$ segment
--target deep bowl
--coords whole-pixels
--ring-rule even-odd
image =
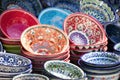
[[[36,26],[32,26],[28,28],[25,30],[24,31],[21,36],[21,43],[24,49],[26,50],[34,55],[43,55],[48,56],[46,55],[50,56],[48,55],[60,54],[66,52],[67,49],[68,51],[69,45],[69,41],[67,35],[61,30],[53,26],[47,25],[34,25]]]
[[[108,67],[115,66],[120,64],[120,56],[114,53],[110,52],[91,52],[87,53],[80,57],[83,62],[87,65],[97,67]]]
[[[2,32],[7,38],[12,39],[20,39],[21,34],[24,30],[30,26],[34,25],[39,24],[39,22],[36,17],[32,15],[32,14],[21,9],[9,9],[11,10],[7,10],[2,13],[0,17],[0,28]]]
[[[12,78],[14,79],[11,80],[49,80],[49,78],[47,76],[39,74],[21,74],[19,75],[18,75]]]
[[[44,67],[47,72],[50,73],[50,74],[62,79],[78,79],[86,77],[85,76],[85,74],[82,69],[81,69],[75,65],[71,63],[69,63],[62,61],[56,60],[53,60],[45,62]]]
[[[31,60],[22,56],[10,53],[5,53],[1,52],[0,55],[0,72],[11,73],[16,73],[25,71],[33,67],[32,66]]]
[[[42,24],[46,24],[56,26],[58,28],[63,30],[63,25],[64,19],[71,13],[69,12],[68,12],[62,9],[56,8],[46,8],[48,9],[43,9],[45,10],[41,11],[38,17],[39,22]]]

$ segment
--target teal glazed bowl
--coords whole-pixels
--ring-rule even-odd
[[[44,69],[50,74],[61,79],[68,79],[66,80],[73,79],[81,79],[85,80],[84,77],[85,79],[85,74],[82,69],[75,65],[71,63],[69,63],[62,61],[56,60],[52,60],[50,61],[46,61],[44,65]]]
[[[38,17],[39,22],[42,24],[46,24],[56,26],[58,28],[63,30],[63,25],[64,19],[71,13],[62,9],[56,8],[47,8],[42,11],[40,13]]]

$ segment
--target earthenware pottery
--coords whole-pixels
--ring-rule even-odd
[[[47,55],[45,56],[49,55],[60,54],[66,52],[67,49],[68,51],[69,45],[69,41],[67,35],[61,30],[53,26],[47,25],[35,25],[30,27],[25,30],[24,31],[21,36],[21,43],[24,49],[31,53],[35,55]]]
[[[74,13],[72,14],[71,14],[65,19],[64,24],[64,30],[69,36],[70,32],[71,32],[75,30],[81,31],[83,33],[88,37],[89,43],[90,44],[82,45],[74,45],[82,49],[84,48],[87,49],[90,47],[94,47],[92,48],[97,47],[101,46],[100,45],[105,39],[106,38],[104,29],[102,25],[92,17],[86,14],[82,13]],[[70,46],[73,45],[75,44],[70,44]]]
[[[64,19],[71,13],[69,12],[68,12],[62,9],[56,8],[47,8],[43,10],[42,10],[39,15],[38,18],[38,19],[41,24],[45,24],[52,25],[58,28],[63,30],[63,25]]]
[[[116,21],[118,17],[114,10],[112,10],[112,8],[108,6],[105,2],[98,0],[90,0],[92,1],[85,0],[81,0],[80,3],[80,5],[81,11],[92,16],[102,23],[103,24],[108,23],[106,22],[111,22]]]
[[[12,78],[14,79],[11,80],[49,80],[49,78],[47,76],[39,74],[20,74],[22,75],[18,75]]]
[[[9,73],[16,73],[25,71],[33,67],[32,66],[31,60],[22,56],[10,53],[6,53],[0,52],[0,72]]]
[[[120,42],[120,26],[113,24],[109,24],[105,26],[105,30],[108,38],[115,44]]]
[[[120,56],[114,53],[110,52],[91,52],[87,53],[82,56],[81,55],[81,60],[86,64],[91,66],[100,67],[108,67],[115,66],[120,64]]]
[[[9,0],[3,0],[1,4],[2,4],[2,7],[4,10],[18,8],[19,9],[23,9],[33,14],[37,17],[42,9],[42,6],[40,1],[38,0],[23,0],[25,1],[17,0],[11,0],[13,1]]]
[[[39,22],[37,18],[30,13],[25,11],[21,9],[10,9],[5,11],[1,14],[0,19],[0,28],[2,32],[7,38],[12,39],[20,39],[21,34],[24,30],[30,26],[34,25],[39,24]]]
[[[120,55],[120,43],[116,43],[113,48],[115,50],[113,52],[119,55]]]
[[[84,80],[85,74],[82,69],[75,65],[71,63],[69,63],[62,61],[56,60],[52,60],[50,61],[45,62],[44,67],[47,72],[50,73],[50,74],[62,79],[80,79],[81,78],[82,79],[83,78]]]

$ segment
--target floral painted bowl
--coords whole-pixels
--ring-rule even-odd
[[[53,8],[49,8],[42,10],[44,11],[41,11],[38,17],[39,22],[42,24],[46,24],[56,26],[58,28],[63,30],[63,25],[64,19],[71,13],[69,12],[68,12],[62,9],[56,8],[55,8],[51,7]]]
[[[80,57],[83,62],[87,65],[97,67],[108,67],[115,66],[120,64],[120,56],[114,53],[110,52],[91,52],[87,53]]]
[[[81,69],[77,66],[71,63],[69,63],[62,61],[56,60],[53,60],[45,62],[44,67],[47,72],[50,73],[50,74],[62,79],[82,79],[83,78],[84,80],[85,74],[82,69]]]
[[[2,32],[7,38],[12,39],[20,39],[21,34],[24,30],[30,26],[34,25],[39,24],[39,22],[37,18],[30,13],[25,11],[21,9],[9,9],[11,10],[7,10],[2,13],[0,17],[0,28]]]
[[[101,24],[96,20],[92,17],[86,14],[82,13],[75,13],[71,14],[65,19],[64,24],[64,30],[68,35],[73,31],[75,30],[80,31],[87,36],[88,40],[89,40],[89,44],[84,45],[80,45],[70,44],[71,45],[69,46],[74,45],[80,48],[81,49],[85,48],[86,49],[91,48],[89,47],[95,48],[93,47],[98,47],[103,43],[106,38],[106,37],[105,33],[106,34],[102,25],[103,24]]]
[[[33,67],[32,66],[31,60],[22,56],[10,53],[5,53],[1,52],[0,55],[0,72],[9,73],[16,73],[25,71]]]
[[[12,78],[14,79],[11,80],[49,80],[49,78],[47,76],[39,74],[21,74],[19,75],[18,75]]]
[[[54,54],[56,55],[66,52],[67,49],[68,51],[69,45],[69,41],[67,35],[61,30],[53,26],[47,25],[34,25],[36,26],[32,26],[28,28],[25,30],[24,31],[21,36],[21,43],[24,49],[33,54],[34,55],[46,55],[44,56],[54,55]]]
[[[80,3],[80,5],[81,11],[94,17],[103,24],[108,22],[112,22],[117,20],[118,17],[114,10],[103,1],[97,0],[89,0],[91,1],[87,0],[81,0]]]

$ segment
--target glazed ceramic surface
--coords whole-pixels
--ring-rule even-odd
[[[5,50],[3,49],[3,45],[0,40],[0,52],[3,52]]]
[[[80,31],[73,31],[69,34],[69,38],[72,43],[78,45],[84,45],[89,44],[89,42],[88,38],[85,34]]]
[[[72,14],[71,14],[65,19],[64,24],[64,31],[69,35],[71,31],[76,30],[80,31],[85,34],[88,38],[89,42],[89,45],[94,44],[100,43],[104,38],[105,34],[104,30],[101,24],[98,22],[93,18],[86,14],[82,13],[74,13]]]
[[[114,53],[108,52],[89,52],[91,53],[87,53],[82,56],[81,59],[84,63],[91,66],[104,67],[108,67],[118,65],[120,64],[120,56]]]
[[[105,3],[103,1],[95,0],[90,0],[92,1],[86,0],[82,0],[80,1],[81,11],[94,17],[99,21],[102,23],[109,22],[113,22],[111,21],[115,20],[115,16],[113,11],[112,11],[111,7],[110,7]]]
[[[0,55],[0,72],[13,73],[15,73],[25,71],[30,68],[32,67],[31,60],[29,60],[29,59],[19,55],[17,55],[10,53],[5,53],[1,52]]]
[[[20,74],[22,75],[18,75],[14,77],[13,76],[13,80],[49,80],[49,78],[47,76],[39,74]]]
[[[69,12],[68,12],[62,9],[56,8],[46,8],[48,9],[43,9],[45,10],[41,11],[38,17],[39,22],[42,24],[46,24],[56,26],[58,28],[63,30],[63,25],[64,19],[71,13]]]
[[[0,28],[2,32],[7,38],[12,39],[20,39],[21,34],[24,30],[30,26],[34,25],[39,24],[39,22],[36,17],[29,13],[23,10],[19,9],[9,9],[11,10],[7,10],[2,13],[0,19],[0,27],[2,28]]]
[[[33,14],[37,17],[42,9],[42,6],[39,0],[23,0],[25,1],[17,0],[3,0],[1,4],[2,4],[2,8],[5,10],[8,9],[12,9],[16,8],[23,9]]]
[[[48,55],[57,54],[65,52],[69,47],[69,42],[67,36],[62,30],[58,29],[53,26],[47,25],[34,25],[36,26],[32,26],[26,29],[22,34],[21,39],[21,43],[24,48],[29,52],[33,53],[35,55]]]
[[[85,74],[82,70],[81,68],[80,70],[80,68],[76,66],[71,63],[69,63],[61,61],[56,60],[53,60],[45,62],[44,67],[46,71],[49,71],[47,72],[59,78],[64,79],[79,79],[84,77],[85,75]]]

